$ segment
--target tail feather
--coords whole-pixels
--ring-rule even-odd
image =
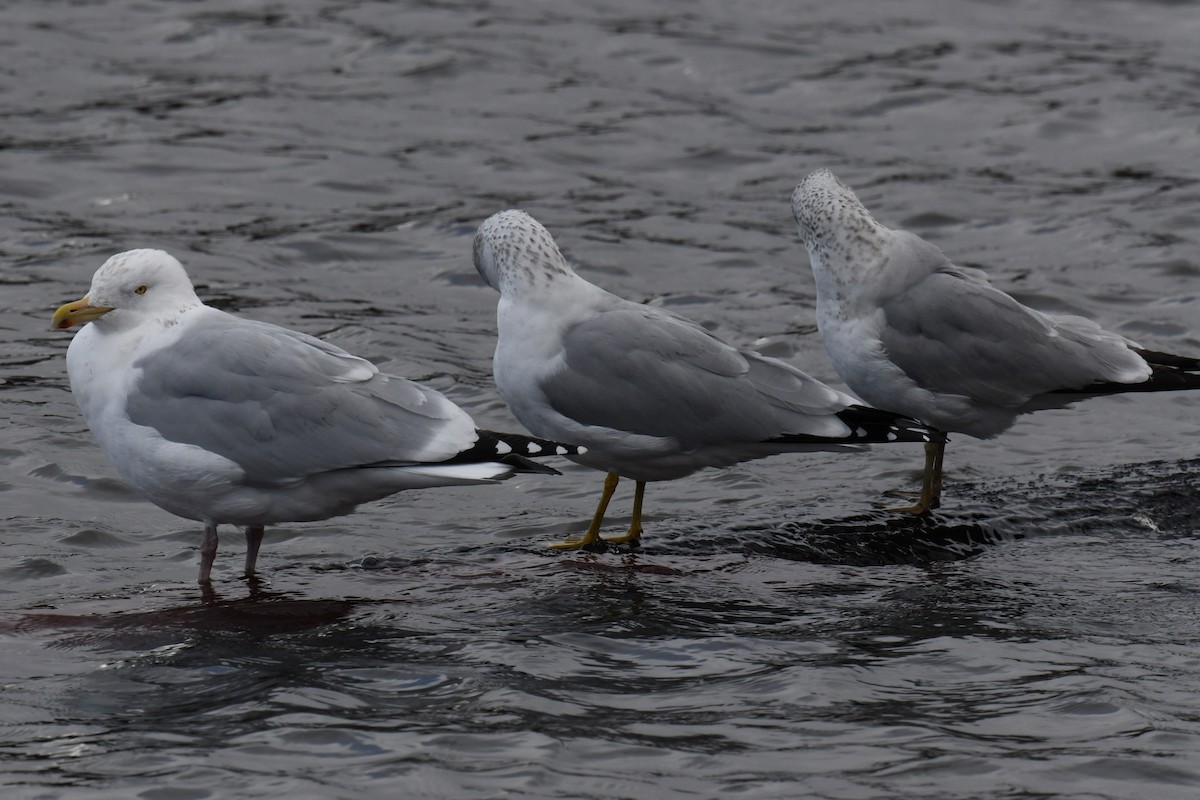
[[[530,460],[535,457],[578,455],[587,452],[585,447],[560,443],[527,435],[477,430],[477,441],[472,448],[460,452],[453,458],[441,463],[452,464],[487,462],[498,462],[508,465],[518,472],[549,474],[560,474],[557,470]]]
[[[827,437],[807,435],[788,435],[769,440],[773,443],[806,443],[869,444],[874,443],[915,442],[924,443],[945,441],[945,434],[937,429],[929,427],[917,420],[897,413],[866,406],[852,405],[835,415],[852,430],[848,437]]]

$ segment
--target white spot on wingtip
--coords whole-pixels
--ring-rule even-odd
[[[887,440],[890,441],[896,441],[898,437],[895,433],[891,432],[890,431],[887,435]]]
[[[536,454],[542,452],[542,447],[534,442],[527,442],[527,453],[532,454]]]
[[[496,443],[496,453],[499,455],[504,455],[512,452],[512,447],[502,440],[498,440]]]
[[[578,446],[576,449],[576,454],[580,455],[585,454],[589,451],[585,446]]]
[[[855,430],[855,435],[861,438],[866,438],[867,434],[866,430],[860,427]]]
[[[567,454],[568,452],[566,448],[560,445],[555,448],[556,455],[562,456]]]

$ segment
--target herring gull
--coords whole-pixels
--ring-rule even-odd
[[[577,448],[519,435],[478,430],[467,413],[434,389],[380,371],[374,364],[314,337],[271,324],[240,318],[201,303],[180,261],[160,250],[138,249],[112,256],[95,272],[88,295],[55,311],[54,329],[83,325],[68,347],[67,366],[73,395],[98,443],[123,480],[166,511],[205,524],[198,581],[209,583],[220,522],[244,526],[247,543],[245,573],[252,575],[266,524],[319,520],[351,512],[359,504],[413,488],[490,483],[520,472],[555,472],[530,461],[525,456],[576,454]]]

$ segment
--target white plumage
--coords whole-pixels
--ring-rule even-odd
[[[498,389],[516,417],[534,434],[587,446],[587,453],[572,459],[609,473],[604,496],[586,535],[561,546],[582,546],[596,541],[605,506],[619,475],[637,481],[634,520],[626,536],[609,541],[633,541],[641,535],[640,508],[645,482],[679,478],[699,470],[789,451],[852,450],[865,442],[928,441],[927,432],[898,415],[858,406],[855,399],[822,383],[786,363],[728,345],[695,323],[660,309],[626,301],[584,280],[571,269],[544,227],[526,213],[512,210],[493,215],[482,224],[475,240],[474,259],[479,273],[501,294],[497,315],[499,337],[494,359],[494,374]]]
[[[516,444],[539,445],[522,437],[477,431],[469,415],[437,391],[379,371],[373,364],[313,337],[270,324],[242,319],[202,304],[180,262],[163,251],[143,249],[114,255],[96,272],[86,298],[60,307],[53,318],[56,329],[89,322],[75,336],[66,355],[72,391],[97,441],[124,481],[169,512],[206,523],[199,580],[207,582],[217,543],[216,528],[221,522],[245,526],[248,546],[245,572],[252,573],[264,525],[280,522],[317,520],[350,512],[359,504],[406,489],[493,482],[534,465],[499,461]]]
[[[908,414],[938,429],[989,439],[1009,428],[1022,412],[1068,404],[1085,396],[1116,392],[1196,388],[1195,360],[1140,350],[1135,343],[1079,316],[1045,314],[1027,307],[991,285],[982,271],[954,266],[938,248],[910,232],[891,230],[877,223],[851,190],[824,168],[809,175],[792,193],[792,210],[809,255],[817,291],[817,322],[829,357],[848,386],[867,402]],[[929,446],[921,500],[907,511],[920,514],[937,505],[941,482],[942,440]]]

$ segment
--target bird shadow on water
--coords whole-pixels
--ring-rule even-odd
[[[248,591],[244,596],[223,597],[210,584],[187,590],[189,599],[181,603],[150,609],[99,611],[80,614],[56,613],[26,613],[11,626],[16,633],[48,633],[61,635],[58,646],[140,651],[153,649],[159,641],[177,641],[180,635],[227,634],[236,638],[254,637],[301,632],[325,627],[345,619],[367,601],[362,599],[306,599],[268,589],[257,579],[247,580]]]
[[[731,553],[813,563],[860,566],[931,563],[969,559],[1001,545],[1033,536],[1136,533],[1162,536],[1193,535],[1200,524],[1200,496],[1193,487],[1200,460],[1116,465],[1105,469],[1038,477],[1034,480],[981,483],[957,482],[948,487],[941,509],[917,517],[883,510],[815,519],[791,518],[777,507],[754,518],[739,513],[736,518],[709,515],[704,520],[655,528],[648,534],[645,551],[660,555],[704,555]],[[604,544],[603,549],[618,551],[618,547]]]

